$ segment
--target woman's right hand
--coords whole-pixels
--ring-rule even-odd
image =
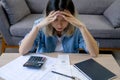
[[[46,17],[38,24],[35,26],[38,27],[38,30],[43,27],[46,26],[55,20],[56,20],[56,19],[58,15],[56,14],[59,14],[60,11],[51,11],[53,12],[49,12],[51,13]]]

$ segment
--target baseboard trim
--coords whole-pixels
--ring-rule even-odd
[[[103,51],[120,51],[120,48],[101,48],[98,50]]]

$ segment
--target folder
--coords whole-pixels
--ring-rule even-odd
[[[112,72],[106,68],[104,67],[100,64],[94,60],[92,59],[87,59],[89,60],[85,60],[85,61],[74,64],[75,69],[76,68],[82,73],[90,80],[113,80],[111,79],[116,78],[116,75]]]

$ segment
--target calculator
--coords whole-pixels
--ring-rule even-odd
[[[41,68],[46,61],[46,57],[36,56],[32,56],[27,60],[29,61],[25,62],[26,63],[22,66],[30,68],[34,68],[38,69]]]

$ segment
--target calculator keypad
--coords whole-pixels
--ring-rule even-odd
[[[24,67],[37,68],[41,68],[44,63],[45,63],[46,59],[46,57],[35,56],[31,56],[27,62],[23,65]]]

